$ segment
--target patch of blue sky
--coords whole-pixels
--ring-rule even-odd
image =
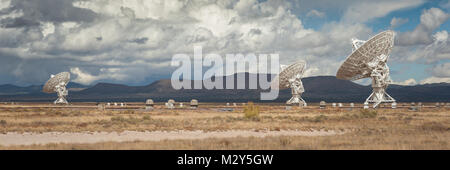
[[[367,22],[366,25],[372,28],[374,32],[379,32],[384,30],[391,29],[391,21],[394,17],[397,18],[407,19],[409,21],[394,28],[392,29],[399,32],[412,31],[420,22],[420,16],[424,8],[423,5],[417,7],[406,9],[396,11],[392,12],[387,15],[383,17],[377,18]]]
[[[375,32],[379,32],[383,30],[390,29],[391,29],[390,24],[391,21],[393,17],[399,18],[408,19],[408,22],[405,23],[394,28],[393,30],[400,32],[402,32],[411,31],[415,29],[418,24],[420,24],[420,17],[424,10],[427,10],[431,8],[438,8],[444,11],[448,11],[448,9],[442,8],[441,9],[439,5],[440,1],[427,1],[427,2],[419,6],[411,8],[395,11],[394,11],[383,17],[377,18],[373,20],[366,23],[367,26],[371,27],[374,31]],[[436,30],[435,31],[449,30],[450,26],[450,22],[448,21],[443,24]]]
[[[450,20],[448,20],[440,26],[436,31],[444,31],[444,30],[450,33]]]
[[[393,80],[397,82],[403,81],[408,79],[413,78],[418,82],[430,76],[429,69],[429,68],[433,66],[429,65],[422,64],[416,63],[408,63],[392,62],[389,64],[390,70],[390,75]]]
[[[444,59],[437,61],[437,65],[438,64],[450,63],[450,59]]]

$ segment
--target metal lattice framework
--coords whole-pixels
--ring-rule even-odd
[[[48,93],[55,93],[55,91],[58,95],[58,99],[53,102],[56,104],[68,104],[67,100],[65,98],[68,94],[68,90],[66,89],[66,85],[69,83],[70,79],[70,73],[68,72],[62,72],[55,75],[51,75],[51,77],[45,84],[43,88],[43,92]]]
[[[301,98],[301,94],[305,91],[301,80],[302,77],[306,66],[306,62],[302,60],[300,60],[295,63],[290,65],[286,67],[282,67],[282,70],[279,75],[277,75],[271,85],[273,87],[271,88],[280,89],[284,89],[291,88],[291,91],[292,97],[285,103],[290,104],[300,104],[304,106],[306,106],[306,102]]]
[[[391,80],[389,76],[389,67],[387,66],[387,62],[394,43],[394,32],[387,30],[376,35],[367,41],[352,39],[352,44],[353,50],[352,54],[348,56],[337,72],[336,77],[340,79],[349,80],[356,80],[370,77],[372,80],[373,93],[365,100],[369,103],[374,103],[373,108],[377,107],[382,102],[396,102],[393,98],[386,93],[386,89]]]

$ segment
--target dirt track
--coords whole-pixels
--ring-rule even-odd
[[[255,137],[278,136],[325,136],[342,134],[345,132],[325,131],[300,131],[292,130],[270,131],[258,131],[242,130],[220,131],[207,132],[199,131],[156,131],[148,132],[126,131],[118,133],[116,132],[92,132],[76,133],[56,132],[34,133],[14,133],[0,134],[0,145],[6,146],[17,145],[49,144],[52,143],[89,143],[106,142],[111,141],[115,142],[136,141],[136,140],[143,141],[179,140],[184,139],[195,139],[218,138],[243,137]]]

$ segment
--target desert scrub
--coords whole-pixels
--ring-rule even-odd
[[[46,111],[46,115],[49,116],[61,116],[62,114],[62,112],[58,110],[54,109],[50,109]]]
[[[449,131],[450,129],[450,127],[447,126],[439,122],[431,121],[433,122],[429,122],[423,123],[420,127],[419,125],[419,129],[426,131]]]
[[[131,124],[135,124],[143,121],[141,120],[143,119],[140,119],[133,117],[130,116],[127,118],[120,116],[115,116],[117,117],[113,117],[112,116],[111,121],[116,122],[126,123]]]
[[[0,126],[5,126],[7,124],[6,120],[0,120]]]
[[[327,116],[320,114],[322,115],[316,116],[310,121],[315,122],[323,122],[321,121],[326,120],[329,118]]]
[[[292,141],[289,137],[280,137],[279,140],[280,145],[284,147],[289,145],[293,142]]]
[[[377,115],[378,114],[376,110],[362,109],[360,109],[359,116],[358,114],[359,118],[375,118]]]
[[[110,123],[114,124],[118,123],[128,125],[135,125],[139,124],[144,125],[153,125],[157,127],[168,127],[175,126],[175,122],[171,121],[164,120],[160,119],[154,119],[149,116],[145,116],[141,118],[136,117],[132,116],[125,117],[123,116],[114,116],[116,117],[111,117],[110,122],[106,121],[99,121],[99,123],[108,125]]]
[[[111,117],[111,121],[118,122],[122,122],[127,120],[123,117],[121,116],[114,116],[116,117]]]
[[[383,121],[389,120],[384,116],[382,116],[378,118],[378,120]]]
[[[244,117],[247,118],[257,118],[259,115],[260,109],[259,111],[259,106],[254,105],[254,103],[252,102],[248,102],[248,103],[244,108]]]
[[[150,120],[152,118],[148,115],[146,115],[141,118],[144,120]]]
[[[120,111],[120,114],[135,114],[137,113],[133,110],[127,110],[123,111]]]

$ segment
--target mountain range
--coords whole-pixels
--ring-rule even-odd
[[[209,90],[204,88],[200,89],[186,89],[176,90],[172,88],[170,79],[163,79],[144,86],[131,86],[119,84],[101,83],[91,86],[87,86],[71,82],[68,85],[69,93],[68,100],[74,102],[88,101],[117,102],[142,102],[150,98],[157,102],[166,101],[171,98],[177,101],[189,101],[192,99],[197,99],[201,102],[245,102],[249,101],[264,102],[259,100],[261,92],[266,92],[269,90],[253,89],[248,89],[249,85],[248,81],[245,82],[246,89],[217,89]],[[305,91],[302,96],[307,102],[318,102],[323,100],[327,102],[363,102],[370,94],[372,89],[370,85],[366,86],[355,83],[351,81],[338,79],[333,76],[318,76],[314,77],[307,77],[302,79]],[[435,83],[429,84],[409,86],[395,85],[390,85],[386,91],[399,102],[450,102],[450,83]],[[0,85],[0,102],[13,101],[52,101],[56,99],[56,94],[49,94],[41,92],[43,85],[37,85],[22,87],[9,84]],[[276,100],[267,102],[284,102],[291,97],[290,89],[286,89],[279,92],[279,96]],[[258,75],[246,73],[239,73],[233,75],[235,79],[239,74],[245,74],[246,80],[251,76],[258,76]],[[226,83],[226,78],[222,77],[214,77],[211,79],[224,78],[224,88]],[[202,80],[191,80],[191,85]],[[271,75],[261,75],[267,76],[270,81]],[[237,83],[235,80],[234,84],[236,88]]]

